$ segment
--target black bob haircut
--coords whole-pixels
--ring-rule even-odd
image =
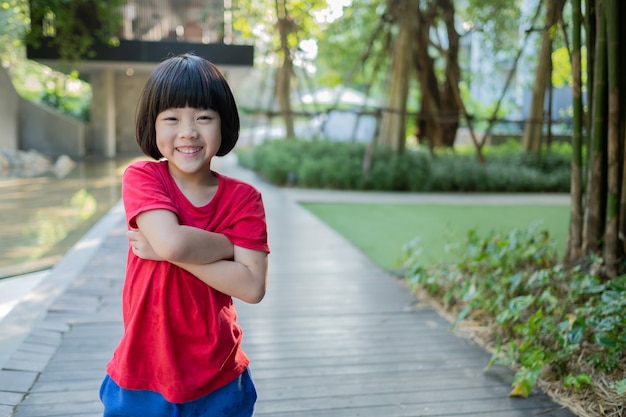
[[[219,114],[221,121],[221,144],[216,156],[223,156],[229,153],[235,146],[239,136],[240,122],[237,107],[231,90],[224,76],[215,65],[203,58],[189,53],[168,58],[161,62],[151,74],[144,87],[137,105],[136,118],[136,139],[140,148],[146,155],[158,160],[163,157],[156,145],[156,135],[155,124],[158,114],[170,108],[181,108],[188,107],[213,110]]]

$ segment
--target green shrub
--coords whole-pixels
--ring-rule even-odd
[[[40,102],[63,113],[83,121],[89,121],[90,117],[90,109],[91,105],[90,100],[91,94],[77,95],[68,94],[56,87],[55,88],[43,91],[39,98]]]
[[[296,179],[298,184],[302,184],[308,187],[317,188],[350,189],[358,188],[358,183],[360,179],[360,160],[344,156],[344,158],[332,157],[327,155],[316,159],[310,158],[304,159],[301,163],[296,172]]]
[[[460,155],[447,154],[434,157],[432,160],[427,191],[458,192],[483,191],[487,191],[487,183],[486,166],[479,163],[474,156],[466,155]]]
[[[363,143],[295,140],[271,140],[257,146],[238,151],[239,160],[242,165],[255,171],[269,181],[279,185],[292,185],[301,187],[361,190],[443,192],[568,192],[570,183],[570,152],[566,146],[554,147],[557,151],[545,150],[540,157],[523,153],[516,142],[485,149],[486,163],[481,164],[473,153],[465,151],[457,153],[452,150],[441,150],[434,156],[424,150],[407,149],[401,156],[385,150],[377,150],[371,157],[367,172],[363,168],[367,153],[367,145]]]
[[[297,168],[301,161],[300,143],[295,141],[276,140],[278,141],[268,141],[258,146],[246,149],[238,152],[239,163],[248,168],[257,172],[267,180],[272,183],[279,185],[283,185],[287,184],[291,176],[296,172]]]
[[[379,152],[373,158],[370,170],[363,178],[363,188],[367,190],[374,190],[415,191],[420,191],[424,190],[427,183],[430,172],[430,163],[428,155],[424,152],[408,151],[401,155],[396,155],[391,152]]]

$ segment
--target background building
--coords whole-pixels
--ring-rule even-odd
[[[92,89],[91,118],[84,130],[83,143],[76,143],[75,148],[85,155],[97,155],[113,157],[119,154],[137,152],[134,125],[135,106],[142,87],[148,76],[157,64],[168,56],[189,52],[209,59],[219,67],[232,85],[239,82],[253,65],[253,49],[251,45],[235,44],[230,19],[230,11],[224,8],[224,1],[208,0],[129,0],[119,9],[123,17],[118,34],[119,44],[113,47],[97,40],[91,54],[70,67],[67,60],[61,59],[59,49],[48,42],[64,29],[56,26],[55,11],[47,6],[46,13],[38,13],[31,2],[32,25],[43,28],[38,48],[30,44],[27,48],[27,57],[61,72],[77,69]],[[72,0],[80,5],[75,8],[75,19],[97,29],[99,24],[94,2],[89,0]],[[46,129],[28,131],[28,141],[32,143],[51,141],[55,135],[46,135]],[[45,147],[46,153],[54,153],[54,143],[47,143]]]

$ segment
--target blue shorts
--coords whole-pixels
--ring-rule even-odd
[[[225,386],[205,396],[193,401],[182,403],[170,403],[160,393],[146,390],[130,390],[119,387],[107,374],[100,388],[100,398],[104,406],[104,417],[143,417],[147,416],[154,417],[185,417],[189,416],[206,417],[249,417],[253,415],[257,394],[250,374],[247,369],[241,376]]]

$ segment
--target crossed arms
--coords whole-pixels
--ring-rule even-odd
[[[232,244],[224,235],[188,226],[180,225],[175,214],[167,210],[151,210],[141,213],[136,219],[138,229],[132,229],[127,232],[127,237],[135,255],[143,259],[147,259],[170,262],[186,270],[211,287],[221,292],[249,303],[259,303],[265,295],[267,272],[267,253],[243,248]]]

